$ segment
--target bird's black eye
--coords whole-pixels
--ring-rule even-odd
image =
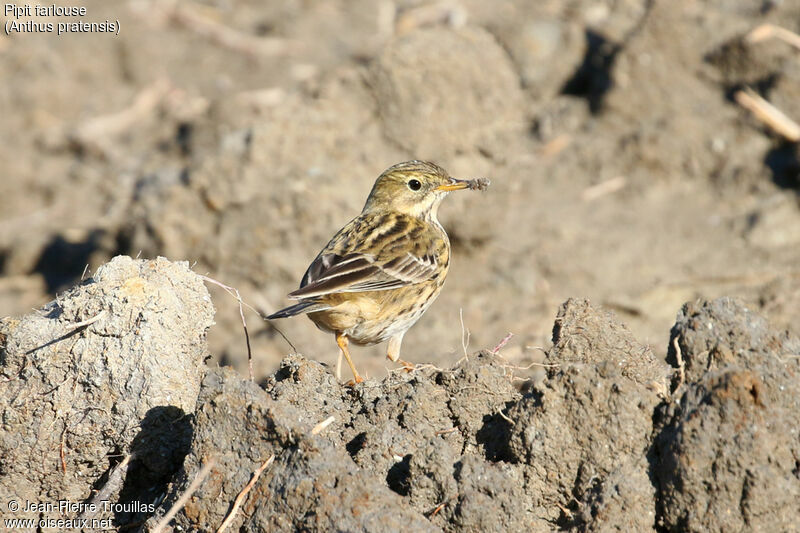
[[[420,190],[421,186],[421,182],[415,179],[412,179],[408,181],[408,186],[412,191],[416,191]]]

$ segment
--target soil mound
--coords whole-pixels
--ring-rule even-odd
[[[213,324],[214,307],[202,282],[184,263],[172,263],[162,258],[148,262],[121,256],[102,266],[92,278],[63,294],[42,309],[19,319],[0,320],[0,501],[88,502],[96,489],[103,487],[114,466],[127,456],[133,456],[112,483],[117,493],[104,495],[116,502],[153,503],[181,462],[191,442],[190,414],[194,413],[208,353],[205,341],[206,330]],[[37,513],[24,513],[13,517],[39,518]]]
[[[670,370],[612,314],[584,300],[567,300],[559,310],[542,380],[527,380],[531,370],[512,365],[499,353],[484,351],[466,356],[450,369],[424,365],[349,387],[339,383],[326,366],[295,353],[284,358],[278,370],[260,385],[227,368],[207,368],[205,335],[215,312],[201,279],[184,264],[118,257],[37,313],[0,323],[2,424],[0,428],[0,496],[9,500],[95,502],[101,499],[125,505],[91,514],[110,517],[119,528],[138,522],[151,529],[188,489],[205,464],[212,469],[174,519],[173,530],[214,530],[234,510],[233,502],[263,464],[268,464],[236,508],[230,527],[248,531],[387,531],[547,531],[789,529],[799,520],[800,395],[794,385],[800,372],[800,343],[736,301],[727,298],[685,304],[674,326]]]

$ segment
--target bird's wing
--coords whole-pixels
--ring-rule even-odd
[[[291,298],[312,298],[334,293],[347,293],[393,289],[427,280],[435,274],[438,268],[435,233],[427,230],[421,222],[406,220],[398,222],[397,217],[384,217],[360,222],[356,219],[340,231],[310,265],[303,278],[300,289],[289,294]],[[355,226],[359,231],[352,231]]]

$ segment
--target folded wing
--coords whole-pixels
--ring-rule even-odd
[[[409,252],[405,252],[400,255],[381,260],[376,259],[374,255],[363,253],[353,253],[341,256],[334,253],[322,254],[316,258],[307,271],[301,283],[301,288],[289,294],[289,297],[297,299],[318,297],[326,294],[389,290],[425,281],[435,274],[438,265],[434,253],[427,253],[421,257]]]

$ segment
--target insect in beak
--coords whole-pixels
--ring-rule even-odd
[[[451,182],[447,184],[441,185],[435,188],[436,191],[443,191],[447,192],[452,191],[465,189],[470,187],[470,181],[466,180],[462,180],[451,178]]]

